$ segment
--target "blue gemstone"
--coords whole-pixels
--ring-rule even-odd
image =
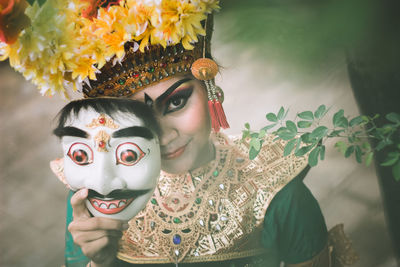
[[[181,242],[181,236],[177,234],[173,236],[173,242],[175,245],[179,245]]]

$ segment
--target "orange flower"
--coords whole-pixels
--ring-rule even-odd
[[[25,0],[0,0],[0,41],[5,43],[10,44],[14,43],[18,38],[20,32],[25,28],[30,25],[30,20],[24,13],[26,8],[28,4]]]
[[[89,6],[85,9],[82,12],[82,16],[88,19],[93,19],[91,18],[97,17],[98,9],[102,7],[106,7],[107,9],[112,5],[118,5],[121,0],[112,1],[102,0],[80,0],[89,4]]]

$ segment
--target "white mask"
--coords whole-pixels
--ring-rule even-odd
[[[66,179],[73,191],[83,188],[89,189],[89,195],[86,204],[90,212],[95,216],[124,220],[129,220],[137,214],[146,204],[152,195],[157,183],[160,171],[160,149],[157,136],[144,126],[143,121],[133,114],[120,112],[113,115],[114,119],[106,115],[97,112],[90,108],[81,110],[77,116],[71,115],[64,125],[71,131],[61,138],[65,156],[64,165],[64,172]],[[145,138],[150,132],[153,136],[149,138]]]

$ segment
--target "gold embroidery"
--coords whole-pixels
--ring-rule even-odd
[[[119,127],[119,125],[115,124],[113,120],[105,115],[106,114],[99,114],[101,115],[97,118],[94,118],[91,123],[90,123],[85,126],[91,129],[102,126],[105,127],[107,127],[113,129],[118,129]]]
[[[118,257],[125,261],[133,263],[151,263],[196,262],[217,261],[261,255],[265,252],[261,244],[261,233],[264,216],[270,202],[277,192],[304,169],[307,163],[306,158],[297,158],[292,155],[283,158],[284,143],[278,142],[273,142],[274,136],[266,137],[263,149],[256,160],[252,161],[248,159],[248,142],[242,143],[236,139],[233,144],[225,137],[219,133],[216,137],[218,144],[216,148],[216,159],[205,166],[190,173],[178,175],[172,175],[162,172],[159,182],[152,199],[147,205],[145,209],[129,222],[130,228],[125,232],[121,242]]]
[[[97,149],[100,152],[108,152],[107,147],[108,143],[110,139],[110,136],[104,131],[102,130],[98,132],[94,138],[94,139],[96,143]]]

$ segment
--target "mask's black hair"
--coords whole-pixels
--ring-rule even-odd
[[[61,109],[56,118],[58,118],[58,126],[52,131],[56,136],[61,137],[59,133],[61,129],[65,126],[66,121],[70,118],[71,115],[77,116],[81,110],[86,110],[92,108],[97,112],[106,114],[112,118],[117,112],[129,113],[133,114],[143,121],[144,126],[148,128],[160,137],[161,131],[160,127],[158,123],[151,107],[142,102],[135,100],[124,98],[85,98],[87,99],[76,100],[69,103]]]

